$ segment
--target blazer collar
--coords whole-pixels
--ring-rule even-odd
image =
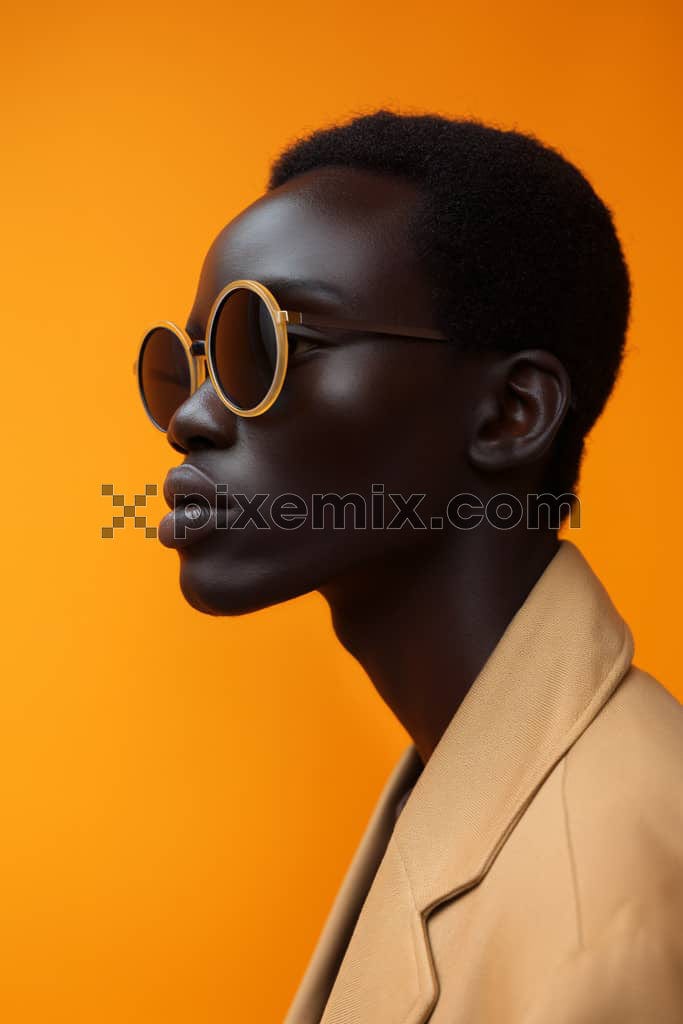
[[[322,1016],[322,1024],[390,1021],[394,1024],[418,1024],[428,1018],[438,997],[439,982],[433,965],[426,922],[431,909],[479,884],[541,783],[603,706],[628,670],[634,652],[631,633],[579,549],[565,539],[498,642],[422,771],[393,830],[359,916]],[[418,759],[412,745],[402,757],[398,772],[408,779]],[[363,842],[371,842],[372,825]]]
[[[628,669],[633,656],[633,635],[578,548],[565,539],[497,644],[450,723],[429,760],[397,824],[395,836],[420,914],[483,877],[511,828],[547,775],[601,709]]]

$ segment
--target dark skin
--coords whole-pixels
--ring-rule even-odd
[[[171,446],[231,492],[310,495],[325,492],[361,494],[369,503],[373,482],[401,495],[425,494],[418,511],[424,522],[443,514],[450,496],[468,491],[485,501],[503,491],[521,497],[536,490],[570,400],[568,373],[553,355],[541,349],[510,353],[461,354],[449,343],[335,334],[314,342],[292,342],[287,378],[277,402],[260,417],[237,417],[222,403],[208,379],[175,413],[166,435]],[[311,529],[307,523],[295,530],[212,530],[179,551],[181,590],[191,606],[211,615],[241,614],[318,590],[329,603],[337,638],[364,667],[376,688],[408,732],[425,764],[501,634],[558,548],[553,530],[498,529],[484,523],[473,529]],[[322,168],[299,176],[255,202],[222,231],[208,251],[187,328],[192,338],[203,338],[211,304],[224,284],[243,277],[260,281],[273,291],[281,307],[349,319],[437,328],[428,281],[411,248],[407,223],[421,197],[417,186],[405,179],[352,169]]]

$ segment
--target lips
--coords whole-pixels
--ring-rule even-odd
[[[216,504],[217,492],[217,485],[205,472],[194,465],[187,462],[170,470],[165,479],[163,487],[164,498],[169,508],[176,508],[187,503],[192,495],[201,495],[209,501],[212,506]]]
[[[188,462],[174,468],[168,473],[163,486],[164,499],[172,511],[166,514],[159,524],[158,537],[163,546],[182,550],[211,535],[218,525],[225,525],[225,515],[232,503],[231,496],[222,491],[218,492],[217,485],[206,472]],[[210,509],[202,508],[197,502],[197,497],[204,497]]]

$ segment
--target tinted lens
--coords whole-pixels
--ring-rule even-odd
[[[240,288],[230,293],[217,310],[209,343],[215,374],[224,393],[239,408],[247,410],[255,407],[264,399],[274,380],[277,357],[277,339],[275,327],[266,303],[252,290]]]
[[[191,394],[191,380],[189,363],[184,346],[174,332],[166,328],[160,327],[151,331],[143,342],[139,367],[139,380],[144,403],[149,414],[161,429],[166,430],[175,411]]]

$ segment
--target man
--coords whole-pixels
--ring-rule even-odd
[[[180,552],[180,587],[191,605],[211,615],[243,614],[317,589],[328,600],[337,637],[360,662],[413,741],[387,783],[286,1019],[287,1024],[568,1024],[683,1020],[681,708],[656,680],[632,664],[632,634],[577,547],[556,535],[572,501],[586,434],[602,410],[619,369],[629,312],[629,277],[610,213],[577,169],[531,137],[467,121],[379,112],[302,139],[275,162],[268,192],[222,230],[208,252],[186,333],[148,332],[138,365],[146,409],[185,461],[167,479],[162,541]],[[353,513],[338,521],[306,514],[321,494],[347,499]],[[232,502],[218,510],[218,485],[229,485]]]

